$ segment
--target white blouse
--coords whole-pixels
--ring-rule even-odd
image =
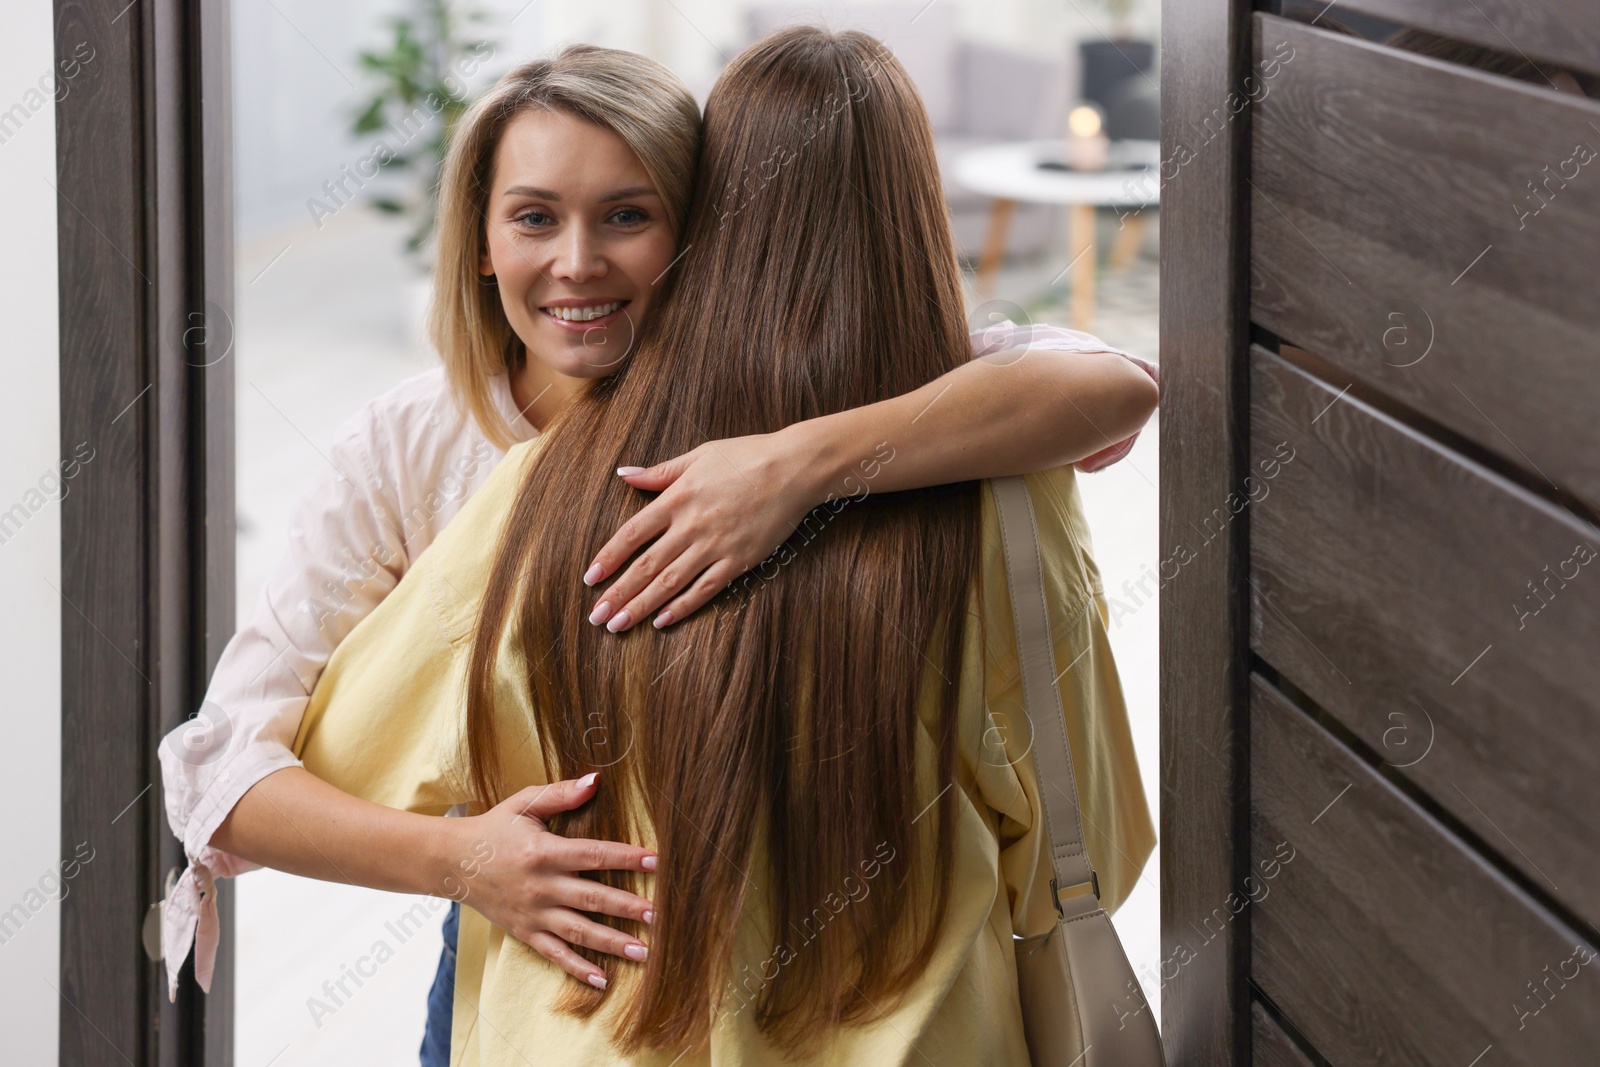
[[[442,367],[411,378],[373,400],[344,425],[328,453],[329,463],[291,514],[289,550],[260,594],[247,624],[227,643],[199,713],[166,736],[159,747],[167,814],[174,834],[183,842],[189,865],[166,899],[161,930],[171,1000],[176,998],[179,971],[193,945],[197,983],[209,992],[220,930],[212,881],[261,866],[211,846],[209,840],[243,794],[276,769],[301,765],[290,749],[319,676],[336,646],[393,589],[410,566],[505,456],[454,399]],[[1018,327],[1008,321],[971,336],[975,354],[1022,348],[1064,352],[1117,352],[1087,333],[1044,326]],[[537,434],[516,407],[504,375],[491,381],[492,400],[520,443]],[[1098,470],[1124,456],[1138,435],[1079,462],[1079,470]],[[1157,378],[1157,368],[1142,359],[1122,353]]]

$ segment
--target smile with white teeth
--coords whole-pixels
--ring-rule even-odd
[[[584,307],[545,307],[540,309],[546,314],[565,321],[584,322],[602,318],[618,310],[622,305],[621,300],[608,303]]]

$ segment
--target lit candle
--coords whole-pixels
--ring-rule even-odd
[[[1107,162],[1108,140],[1103,131],[1103,124],[1100,110],[1093,104],[1085,103],[1073,108],[1068,115],[1065,162],[1073,169],[1089,171],[1103,169]]]

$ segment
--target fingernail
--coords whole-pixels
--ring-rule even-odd
[[[598,625],[605,622],[611,616],[612,608],[608,601],[603,600],[594,608],[587,620],[592,624]]]
[[[598,562],[593,564],[585,574],[583,580],[585,585],[592,586],[603,577],[603,566]]]
[[[655,618],[653,623],[654,627],[659,629],[668,625],[673,621],[673,614],[669,611],[663,611]]]
[[[642,944],[629,944],[624,947],[624,955],[631,959],[638,961],[642,961],[646,959],[647,955],[647,947]]]
[[[644,473],[645,468],[634,466],[624,466],[617,469],[617,474],[624,477],[636,475]]]
[[[641,860],[641,867],[646,871],[656,871],[658,864],[658,856],[652,855],[648,855]]]
[[[653,923],[654,914],[653,910],[646,910],[643,914],[642,919],[647,925]]]
[[[593,785],[596,781],[598,777],[598,772],[590,772],[578,780],[577,785],[580,788],[587,788]]]
[[[607,982],[604,976],[598,973],[588,975],[587,982],[598,989],[603,990],[607,987]]]
[[[626,628],[631,624],[632,620],[631,614],[628,610],[624,609],[611,618],[607,625],[607,629],[611,632],[616,633]]]

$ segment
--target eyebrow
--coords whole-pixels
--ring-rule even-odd
[[[598,202],[606,203],[647,196],[659,196],[656,190],[649,186],[635,186],[614,191],[598,198]],[[558,193],[551,190],[526,186],[513,186],[504,191],[504,196],[529,196],[537,199],[558,202],[562,199]]]

